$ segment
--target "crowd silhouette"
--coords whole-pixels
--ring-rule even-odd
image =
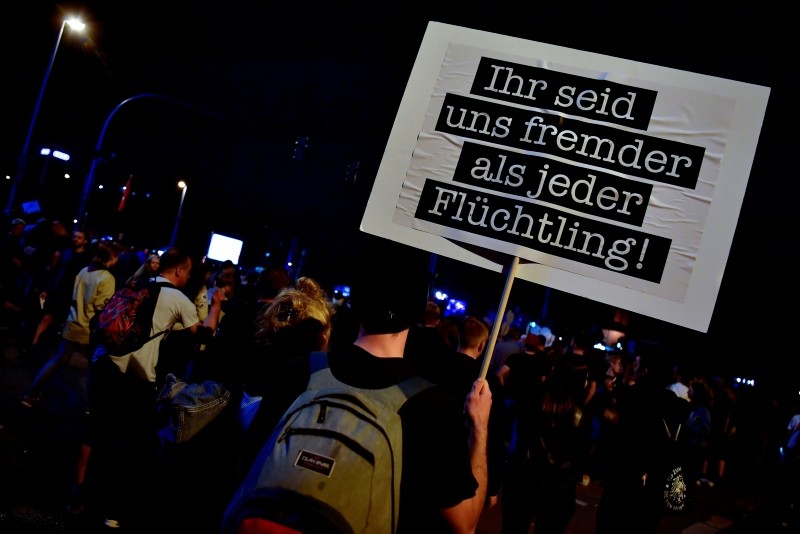
[[[0,250],[0,322],[6,344],[17,351],[2,364],[26,368],[31,380],[18,402],[24,419],[59,404],[61,382],[52,378],[68,366],[78,371],[74,384],[83,405],[75,420],[86,428],[61,488],[65,516],[76,532],[112,530],[143,532],[170,530],[216,532],[229,499],[268,436],[281,406],[305,387],[291,371],[313,350],[351,346],[359,333],[347,299],[311,278],[294,279],[279,265],[256,272],[241,265],[195,262],[180,289],[193,308],[164,340],[144,390],[136,390],[140,402],[171,373],[193,382],[216,380],[234,394],[228,410],[192,441],[180,445],[157,443],[151,422],[131,425],[132,415],[120,408],[122,385],[90,370],[95,347],[89,342],[87,307],[101,308],[112,292],[137,279],[165,273],[165,260],[154,251],[99,239],[79,228],[69,232],[62,222],[43,219],[29,226],[22,218],[8,221]],[[417,373],[439,385],[463,405],[484,358],[492,358],[486,378],[493,394],[488,452],[489,480],[485,507],[501,506],[503,534],[527,533],[532,523],[537,534],[566,532],[575,512],[576,484],[602,483],[603,493],[597,512],[597,532],[615,532],[633,525],[636,532],[654,532],[665,514],[657,487],[649,491],[668,454],[683,465],[689,506],[696,491],[737,484],[763,484],[779,516],[797,505],[797,491],[779,492],[774,485],[798,474],[798,402],[782,393],[731,386],[729,377],[692,368],[664,343],[627,339],[604,349],[602,331],[590,325],[577,325],[566,339],[538,334],[521,324],[506,325],[495,347],[486,347],[493,324],[476,316],[446,315],[431,298],[409,333],[405,353]],[[134,445],[151,448],[148,455],[139,452],[135,463],[112,461],[124,449],[109,448],[102,456],[91,453],[92,443],[103,443],[123,426],[128,460]],[[98,388],[115,405],[100,428],[88,423],[103,404],[92,406],[89,388]],[[121,479],[147,473],[154,480],[149,491],[122,491]],[[187,334],[197,320],[211,325],[211,334],[198,339]],[[126,500],[123,517],[108,517],[110,503]],[[662,439],[663,426],[678,445],[667,452]],[[220,304],[214,321],[206,322],[213,303]],[[283,399],[283,403],[260,405],[262,398]],[[175,260],[167,258],[166,269],[175,268]]]

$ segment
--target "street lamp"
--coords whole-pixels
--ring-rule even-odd
[[[5,212],[10,216],[12,212],[18,187],[24,177],[26,171],[28,160],[28,150],[33,131],[41,104],[43,95],[52,69],[65,27],[69,26],[73,31],[82,32],[86,25],[76,18],[70,18],[63,21],[44,77],[31,119],[20,157],[18,161],[17,170],[12,186]]]
[[[39,153],[45,157],[39,183],[39,187],[40,193],[44,186],[45,180],[49,162],[51,157],[64,161],[70,161],[70,155],[64,152],[57,150],[53,150],[49,148],[42,148]]]
[[[149,93],[143,93],[128,98],[120,102],[109,114],[106,118],[96,143],[94,155],[85,182],[80,205],[76,219],[76,224],[86,227],[88,219],[87,207],[88,205],[88,198],[92,188],[97,167],[102,159],[101,152],[104,139],[113,118],[125,105],[136,100],[147,98],[154,98],[173,103],[200,112],[218,119],[222,119],[222,116],[196,107],[192,105],[170,97],[162,95]]]
[[[170,241],[170,247],[174,247],[176,242],[177,234],[183,206],[185,196],[188,189],[188,186],[185,181],[182,180],[178,182],[177,186],[182,190],[181,195],[180,202],[174,226],[172,237]]]

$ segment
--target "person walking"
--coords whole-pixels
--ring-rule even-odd
[[[147,530],[155,524],[158,514],[157,468],[159,464],[156,407],[155,401],[157,393],[156,372],[162,335],[150,339],[140,348],[128,354],[112,355],[102,344],[98,345],[90,365],[89,383],[90,427],[89,445],[91,449],[90,465],[94,495],[98,497],[94,503],[106,526],[114,528],[126,525]],[[208,317],[201,323],[198,318],[195,305],[181,290],[188,282],[192,267],[192,258],[175,247],[161,255],[159,275],[154,279],[158,283],[168,282],[174,287],[161,287],[152,317],[151,334],[168,331],[179,321],[192,335],[212,337],[217,327],[224,293],[218,292],[212,300]]]
[[[41,404],[43,389],[56,372],[68,362],[76,354],[88,362],[90,357],[90,324],[94,316],[102,310],[115,291],[115,279],[109,270],[118,260],[121,249],[115,242],[104,242],[99,245],[97,253],[90,264],[82,269],[75,278],[72,295],[72,302],[61,334],[62,338],[58,349],[53,357],[45,363],[31,383],[21,401],[24,407],[30,408]]]
[[[475,532],[486,499],[488,422],[491,405],[491,392],[485,379],[475,379],[465,402],[458,402],[449,392],[438,386],[432,386],[409,399],[399,412],[402,424],[402,469],[400,487],[398,533],[441,532]],[[365,389],[386,388],[416,375],[415,369],[404,353],[410,327],[421,318],[427,296],[426,264],[420,259],[419,265],[413,264],[413,251],[379,247],[365,247],[364,261],[358,263],[361,272],[352,283],[352,305],[359,322],[359,333],[353,344],[328,351],[330,369],[336,379],[356,388]],[[262,403],[278,402],[286,409],[294,399],[271,399],[266,392]],[[236,532],[232,515],[226,515],[223,532]],[[401,269],[395,261],[377,263],[375,258],[404,258]],[[465,415],[469,437],[465,440]],[[238,508],[234,499],[228,510]]]

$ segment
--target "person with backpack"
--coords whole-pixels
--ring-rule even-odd
[[[29,408],[37,406],[42,402],[42,393],[49,380],[76,354],[88,362],[90,358],[90,323],[93,317],[102,310],[115,291],[115,278],[109,270],[117,261],[122,248],[116,242],[102,242],[89,265],[80,270],[74,279],[72,292],[71,303],[61,335],[62,339],[56,352],[42,367],[29,386],[21,402],[23,406]]]
[[[420,262],[417,269],[412,268],[414,251],[366,248],[365,262],[353,263],[368,268],[352,284],[352,308],[360,324],[355,342],[328,351],[312,353],[308,367],[309,389],[298,397],[280,420],[227,507],[220,531],[226,534],[251,534],[282,531],[323,532],[417,533],[422,532],[474,532],[485,503],[487,483],[487,442],[491,392],[485,380],[477,377],[465,402],[459,402],[443,388],[418,377],[410,360],[403,356],[410,326],[419,320],[426,304],[426,263]],[[402,270],[391,259],[403,257]],[[274,402],[266,391],[262,403]],[[387,265],[374,260],[390,258]]]
[[[146,285],[121,288],[107,304],[106,311],[116,308],[116,314],[101,314],[99,323],[104,327],[95,332],[98,342],[89,370],[90,440],[91,454],[88,475],[96,513],[104,519],[105,526],[115,528],[125,524],[147,528],[156,517],[158,449],[156,399],[158,392],[156,377],[160,343],[175,323],[180,322],[194,335],[211,337],[217,326],[224,294],[219,291],[210,304],[208,317],[201,324],[194,304],[181,290],[188,283],[192,267],[192,258],[175,247],[161,255],[159,275]],[[147,294],[140,305],[136,307],[136,287]],[[125,336],[142,329],[144,324],[145,335]],[[117,301],[124,297],[130,297],[124,306]],[[134,306],[140,313],[126,315]],[[134,348],[129,352],[121,352],[121,347]]]
[[[608,441],[608,460],[611,467],[608,471],[602,495],[598,503],[595,532],[602,534],[632,531],[644,533],[655,533],[663,517],[684,512],[688,489],[685,477],[686,459],[686,423],[688,419],[689,405],[668,388],[671,381],[671,360],[663,348],[654,345],[642,349],[634,358],[635,383],[624,388],[617,403],[618,421],[605,437]]]

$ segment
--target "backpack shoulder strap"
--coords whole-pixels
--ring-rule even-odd
[[[677,442],[679,437],[682,426],[679,422],[674,433],[670,429],[667,423],[665,418],[661,418],[668,438],[673,441]]]
[[[178,288],[168,281],[156,281],[155,277],[148,279],[146,283],[150,285],[150,288],[155,290],[148,297],[151,302],[151,308],[150,312],[154,315],[161,289],[164,287]],[[172,330],[172,327],[162,330],[151,335],[147,340],[148,342]]]

